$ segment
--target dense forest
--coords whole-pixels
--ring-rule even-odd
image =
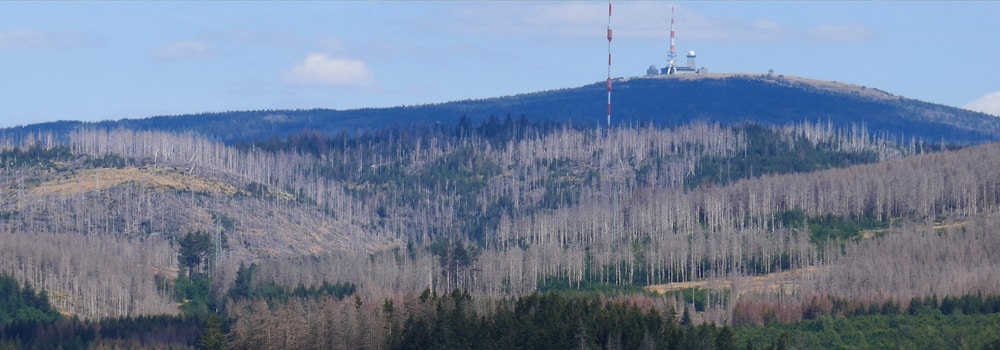
[[[670,128],[698,122],[716,122],[729,125],[751,122],[767,126],[784,126],[804,120],[830,122],[840,130],[865,123],[873,134],[893,138],[919,138],[935,142],[942,140],[957,144],[977,144],[1000,139],[1000,120],[988,114],[896,96],[876,88],[776,74],[712,74],[614,78],[615,113],[612,122],[616,128],[650,124]],[[605,80],[584,86],[484,99],[455,101],[422,105],[346,110],[313,109],[299,110],[222,111],[189,115],[169,116],[88,123],[67,121],[21,126],[0,131],[5,138],[20,139],[28,135],[49,132],[65,135],[80,127],[142,131],[154,130],[175,133],[196,133],[229,144],[296,135],[309,131],[330,135],[344,131],[355,132],[416,125],[454,125],[464,117],[476,124],[484,122],[491,116],[526,116],[537,122],[550,122],[588,127],[603,125],[606,93]]]
[[[295,293],[276,285],[259,285],[241,276],[229,295],[227,320],[216,314],[171,316],[167,315],[109,318],[98,320],[69,319],[55,312],[42,291],[37,294],[29,287],[21,289],[11,277],[1,276],[0,310],[7,320],[0,324],[0,348],[153,348],[244,349],[277,348],[316,349],[328,348],[415,349],[444,348],[454,349],[569,348],[644,349],[832,348],[847,345],[876,348],[969,348],[996,349],[1000,344],[996,331],[1000,324],[1000,297],[979,295],[911,300],[908,307],[891,302],[866,306],[843,299],[813,300],[801,323],[770,322],[767,326],[696,324],[688,307],[678,314],[667,298],[639,294],[611,296],[574,293],[534,293],[523,297],[481,300],[458,290],[440,296],[428,290],[404,297],[401,304],[392,298],[371,305],[359,298],[347,298],[351,291],[326,284],[319,288],[297,287]],[[327,287],[343,294],[324,294]]]
[[[917,346],[925,340],[910,335],[917,329],[943,347],[995,347],[1000,289],[1000,236],[994,231],[1000,224],[1000,144],[957,145],[873,131],[867,125],[801,121],[782,125],[702,122],[660,127],[653,123],[603,129],[510,115],[355,130],[311,130],[229,142],[203,134],[86,126],[0,139],[0,291],[6,295],[0,312],[0,346],[47,346],[253,348],[665,348],[826,347],[838,343],[877,347],[906,338]],[[55,343],[29,343],[40,337]]]

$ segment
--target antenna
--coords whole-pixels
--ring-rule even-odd
[[[609,0],[608,7],[608,25],[607,29],[608,51],[608,64],[607,87],[607,125],[610,130],[611,123],[611,94],[612,90],[611,67],[612,63],[611,56],[611,42],[613,37],[611,25],[612,5],[611,0]]]
[[[670,50],[668,54],[668,65],[665,70],[666,70],[665,74],[670,75],[676,74],[676,52],[675,41],[676,33],[674,27],[675,20],[674,19],[674,8],[672,5],[671,10],[670,35]]]

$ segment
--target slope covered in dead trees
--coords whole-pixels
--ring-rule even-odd
[[[998,143],[958,149],[937,143],[873,137],[867,127],[837,128],[832,124],[801,123],[784,126],[692,124],[670,128],[650,126],[598,130],[509,118],[332,134],[311,132],[229,145],[194,134],[85,128],[64,135],[38,134],[17,143],[8,139],[0,152],[0,271],[46,291],[53,305],[63,313],[89,319],[146,315],[230,313],[231,345],[251,344],[267,334],[268,341],[291,341],[313,331],[374,329],[375,324],[404,332],[408,316],[433,335],[435,318],[418,295],[450,295],[455,289],[470,294],[468,314],[502,318],[506,298],[527,298],[537,291],[635,293],[650,285],[666,285],[643,309],[681,319],[686,309],[689,324],[765,325],[773,321],[790,322],[833,311],[816,300],[846,300],[860,306],[909,303],[918,298],[1000,294],[1000,260],[990,247],[1000,246],[1000,188]],[[379,327],[378,333],[351,333],[351,341],[391,348],[399,335]],[[648,340],[616,338],[585,330],[575,344],[642,344]],[[253,324],[273,319],[292,320],[266,334],[253,330]],[[375,322],[394,306],[408,308],[387,324]],[[326,286],[353,286],[349,294],[319,292]],[[665,337],[662,328],[647,328],[642,337]],[[195,236],[204,254],[184,253],[194,240]],[[322,319],[327,330],[307,328]],[[462,293],[446,303],[466,303]]]

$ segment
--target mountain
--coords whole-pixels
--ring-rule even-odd
[[[615,86],[617,128],[600,129],[603,110],[604,84],[491,99],[389,109],[233,112],[92,123],[57,122],[0,131],[0,273],[26,286],[11,305],[32,305],[88,320],[170,314],[206,320],[225,320],[213,332],[238,348],[364,347],[368,344],[407,344],[493,316],[513,322],[509,314],[539,315],[528,306],[536,292],[557,292],[536,310],[571,310],[558,294],[614,293],[637,309],[681,317],[681,324],[760,325],[870,313],[919,315],[922,303],[935,310],[1000,314],[1000,256],[991,249],[1000,245],[1000,148],[994,119],[975,113],[896,97],[882,91],[846,84],[777,76],[693,75],[621,79]],[[23,339],[46,339],[27,330],[50,333],[49,328],[20,326],[40,315],[4,312],[3,297],[18,287],[0,291],[0,348],[21,346]],[[571,324],[558,339],[597,339],[595,330],[580,338],[580,327]],[[543,317],[538,323],[566,325],[564,318]],[[505,332],[511,327],[497,323],[483,326]],[[561,312],[571,321],[587,317]],[[433,319],[454,316],[447,324]]]
[[[865,125],[871,134],[903,140],[914,138],[935,142],[943,141],[956,144],[976,144],[1000,139],[1000,119],[987,114],[895,96],[877,89],[854,85],[778,75],[694,74],[688,75],[621,78],[614,82],[612,122],[616,125],[645,125],[650,123],[664,127],[683,125],[695,121],[726,124],[751,122],[764,125],[784,125],[803,121],[829,123],[838,128]],[[434,123],[455,124],[465,116],[472,123],[478,123],[492,116],[519,118],[523,115],[531,121],[551,121],[585,127],[603,127],[606,117],[606,88],[604,82],[579,87],[477,100],[468,100],[426,105],[346,110],[283,110],[239,111],[107,121],[95,123],[67,122],[46,123],[6,129],[0,132],[10,136],[50,131],[60,134],[81,125],[112,129],[155,130],[174,132],[196,132],[227,143],[237,143],[299,133],[308,130],[331,134],[341,131]]]

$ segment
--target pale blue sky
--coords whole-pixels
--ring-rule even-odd
[[[605,80],[607,2],[416,2],[234,2],[0,2],[0,127],[56,120],[100,120],[219,111],[298,108],[360,108],[434,103],[573,87]],[[776,73],[852,83],[926,101],[1000,113],[1000,2],[680,2],[618,1],[614,3],[613,76],[641,76],[651,64],[663,67],[668,44],[670,9],[675,6],[678,52],[698,52],[698,64],[714,72]],[[992,104],[969,104],[992,93]]]

